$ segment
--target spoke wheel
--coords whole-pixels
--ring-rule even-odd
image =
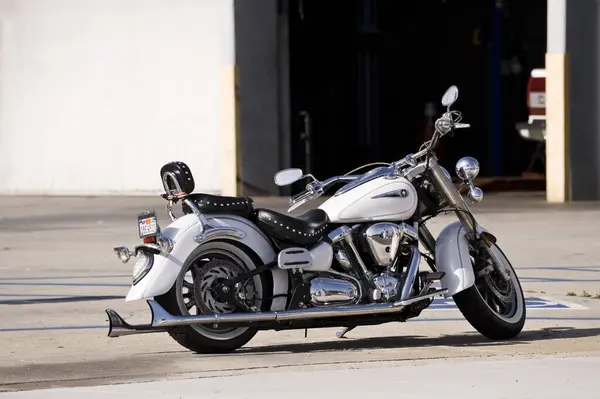
[[[229,252],[213,249],[192,259],[189,265],[181,275],[183,277],[178,285],[181,311],[184,315],[221,314],[246,311],[235,303],[229,303],[222,299],[216,291],[216,287],[219,281],[234,277],[244,272],[242,260]],[[209,335],[214,339],[226,339],[233,334],[238,336],[248,328],[230,328],[226,324],[221,326],[209,325],[194,325],[190,327]],[[243,294],[250,307],[255,306],[260,307],[260,302],[255,295],[257,282],[260,286],[260,279],[256,277],[239,284],[237,292]]]
[[[471,250],[471,259],[476,277],[475,282],[471,287],[453,296],[455,303],[468,322],[479,332],[490,339],[501,340],[513,338],[519,334],[524,326],[526,315],[525,301],[523,291],[517,276],[511,264],[505,255],[497,245],[493,244],[492,249],[504,268],[509,271],[510,278],[507,282],[499,275],[491,261],[484,261],[488,264],[481,265],[485,258],[478,256]],[[489,273],[477,277],[478,271],[488,269]]]
[[[483,276],[476,278],[474,285],[480,297],[485,303],[491,311],[495,312],[500,317],[509,320],[517,314],[519,310],[519,298],[517,290],[515,289],[514,270],[511,274],[511,279],[507,281],[500,275],[490,259],[487,263],[492,270]],[[504,254],[496,247],[491,248],[502,262],[501,267],[512,270],[510,263]],[[475,258],[472,253],[471,259],[476,271],[482,269],[481,265],[476,265]]]
[[[230,278],[255,268],[257,264],[250,255],[241,248],[231,243],[223,241],[211,241],[196,248],[185,261],[173,286],[168,292],[154,299],[173,315],[207,315],[259,311],[267,311],[271,305],[269,296],[272,291],[272,280],[269,274],[257,275],[235,285],[230,295],[220,295],[217,290],[220,280]],[[167,328],[169,335],[183,346],[198,353],[228,353],[240,348],[253,338],[258,330],[254,327],[232,327],[225,322],[218,325],[211,324],[203,325],[187,325]],[[267,292],[267,301],[263,298]]]

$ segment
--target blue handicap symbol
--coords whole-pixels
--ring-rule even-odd
[[[569,308],[569,306],[548,300],[540,298],[533,297],[525,298],[526,308],[531,309],[564,309]],[[448,309],[456,309],[456,305],[452,298],[436,298],[433,302],[429,307],[429,309],[445,310]]]
[[[526,308],[531,309],[564,309],[570,307],[557,302],[550,301],[545,299],[532,297],[533,298],[526,298],[525,300],[526,304]]]

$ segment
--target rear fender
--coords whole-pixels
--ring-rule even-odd
[[[202,231],[202,226],[195,214],[187,214],[177,219],[160,233],[168,237],[173,241],[173,250],[168,254],[163,253],[156,255],[152,268],[144,278],[130,288],[126,301],[131,301],[159,296],[169,291],[175,282],[179,273],[190,253],[196,249],[200,244],[193,239]],[[254,252],[261,260],[265,264],[275,260],[276,254],[268,238],[256,225],[247,219],[233,215],[204,215],[207,221],[214,227],[229,227],[241,230],[245,235],[241,238],[229,234],[226,239],[238,241]],[[284,296],[278,297],[276,295],[287,295],[288,287],[288,277],[286,271],[275,267],[271,272],[273,277],[273,299],[271,310],[284,310],[288,299]],[[203,241],[202,243],[223,239],[223,237],[216,236]]]

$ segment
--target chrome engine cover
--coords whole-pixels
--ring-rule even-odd
[[[314,306],[321,306],[344,305],[355,304],[360,298],[360,291],[358,286],[352,282],[337,278],[321,277],[315,277],[310,280],[310,303]]]
[[[381,294],[381,300],[386,301],[384,302],[395,300],[398,294],[401,289],[401,280],[389,273],[382,273],[377,276],[372,280],[374,285],[380,290]]]
[[[375,263],[386,267],[391,265],[395,259],[401,242],[404,235],[400,226],[393,223],[382,222],[371,225],[363,233],[364,240]]]

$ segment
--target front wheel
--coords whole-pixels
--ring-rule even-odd
[[[523,329],[526,318],[526,311],[524,295],[518,278],[510,262],[497,245],[493,244],[492,249],[503,264],[501,266],[510,271],[510,279],[507,281],[502,278],[495,269],[481,277],[477,277],[477,270],[482,270],[481,266],[476,264],[478,256],[471,257],[476,275],[475,285],[453,296],[456,305],[466,319],[479,333],[492,340],[504,340],[516,337]]]

